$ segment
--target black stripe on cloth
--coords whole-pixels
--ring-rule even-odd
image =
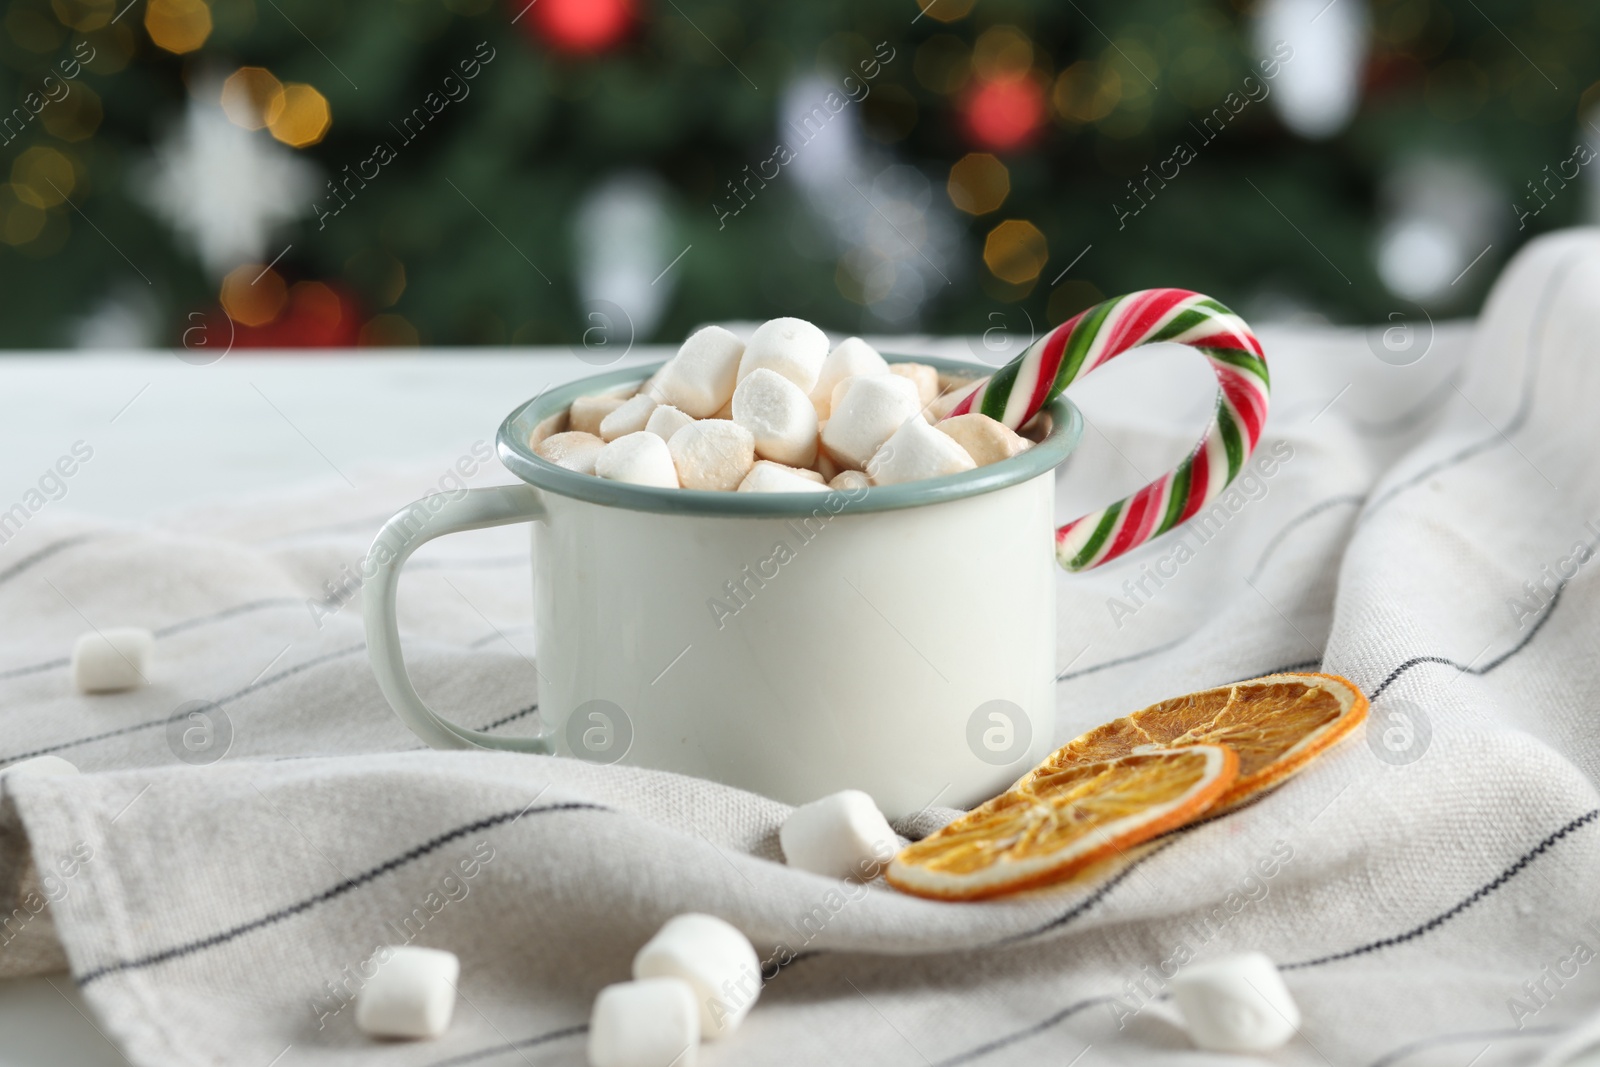
[[[1412,1054],[1427,1048],[1467,1041],[1495,1041],[1507,1038],[1541,1036],[1562,1032],[1562,1028],[1555,1026],[1528,1026],[1530,1027],[1472,1031],[1438,1035],[1413,1041],[1382,1056],[1373,1062],[1369,1067],[1389,1067]]]
[[[1407,931],[1343,951],[1304,961],[1281,965],[1280,970],[1306,969],[1360,956],[1414,940],[1443,925],[1498,890],[1561,840],[1600,817],[1600,807],[1580,815],[1545,838],[1497,876],[1446,911]]]
[[[1443,656],[1418,656],[1408,659],[1395,668],[1390,673],[1369,695],[1369,699],[1374,701],[1396,681],[1413,667],[1426,663],[1430,663],[1454,666],[1461,672],[1477,676],[1484,676],[1495,670],[1527,647],[1554,614],[1570,579],[1561,579],[1540,616],[1521,639],[1510,649],[1480,667],[1460,663]],[[1588,546],[1592,551],[1600,542],[1589,542]]]
[[[476,559],[461,559],[455,558],[414,560],[408,563],[408,570],[456,570],[495,569],[520,566],[527,567],[531,566],[531,556],[527,551],[515,556],[487,557]]]
[[[0,583],[6,582],[30,569],[37,564],[61,552],[98,537],[99,533],[85,533],[66,538],[35,552],[0,572]]]
[[[28,752],[0,757],[0,765],[6,764],[164,725],[172,717],[168,715],[160,718],[43,747]],[[321,664],[364,650],[364,642],[304,662],[212,702],[218,706],[230,703]]]
[[[1057,676],[1056,683],[1071,680],[1103,670],[1133,662],[1171,650],[1189,639],[1194,633],[1189,633],[1163,645],[1158,646],[1136,653],[1070,672],[1063,672]]]
[[[1355,427],[1372,436],[1387,436],[1399,434],[1413,428],[1427,417],[1441,409],[1461,376],[1460,368],[1450,374],[1431,392],[1410,409],[1391,419],[1370,421],[1353,418],[1349,420]]]
[[[75,979],[80,988],[109,975],[139,969],[201,952],[278,923],[352,891],[386,874],[417,860],[462,837],[514,821],[523,816],[582,810],[612,811],[597,804],[570,802],[538,808],[525,807],[506,811],[459,826],[321,892],[263,916],[209,936],[142,956],[100,966]]]
[[[1576,252],[1556,268],[1546,289],[1541,293],[1538,307],[1530,322],[1528,345],[1531,353],[1518,406],[1511,419],[1503,429],[1491,426],[1494,432],[1483,439],[1429,465],[1414,475],[1398,483],[1370,501],[1358,519],[1358,523],[1364,523],[1379,509],[1404,492],[1421,484],[1436,474],[1462,463],[1502,443],[1509,444],[1511,435],[1521,429],[1531,415],[1544,345],[1541,327],[1548,325],[1548,311],[1550,302],[1582,255]]]
[[[931,1065],[931,1067],[954,1067],[969,1063],[1047,1030],[1088,1008],[1113,1002],[1119,998],[1113,996],[1100,996],[1078,1001],[1036,1024],[984,1044]]]
[[[540,704],[535,703],[509,715],[477,728],[480,731],[492,730],[532,714],[538,710]]]
[[[590,1029],[586,1023],[571,1026],[514,1042],[506,1041],[496,1046],[434,1062],[425,1067],[454,1067],[475,1062],[512,1051],[519,1051],[569,1037],[587,1033]]]
[[[163,638],[208,624],[275,607],[303,607],[305,600],[293,598],[270,598],[244,603],[216,612],[180,621],[152,631],[154,637]],[[62,657],[44,662],[0,671],[0,681],[68,666],[71,657]]]
[[[1330,497],[1310,507],[1287,522],[1266,545],[1246,581],[1253,584],[1259,577],[1270,558],[1293,531],[1305,522],[1326,511],[1342,504],[1360,505],[1366,498],[1365,494],[1352,493]]]

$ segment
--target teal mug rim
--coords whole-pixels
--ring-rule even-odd
[[[518,478],[548,492],[609,507],[657,513],[762,518],[809,517],[826,494],[794,493],[743,493],[659,488],[612,481],[562,468],[537,456],[529,445],[530,435],[542,422],[568,408],[575,399],[646,381],[662,363],[632,366],[579,379],[545,391],[517,407],[504,419],[497,434],[497,452],[503,464]],[[1015,457],[969,471],[915,482],[849,491],[852,512],[904,509],[955,500],[1000,490],[1029,480],[1055,468],[1073,452],[1081,439],[1084,421],[1076,407],[1062,395],[1046,406],[1054,422],[1045,439]],[[940,372],[991,374],[995,368],[969,362],[929,357],[885,356],[895,362],[912,361],[930,365]]]

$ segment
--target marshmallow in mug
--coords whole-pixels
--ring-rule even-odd
[[[939,422],[975,382],[938,373],[932,366],[913,362],[889,363],[864,340],[851,336],[829,350],[825,333],[801,319],[779,318],[761,324],[746,343],[721,326],[698,329],[640,390],[577,398],[568,411],[565,429],[535,442],[535,454],[559,467],[608,479],[661,488],[753,492],[798,492],[897,484],[956,473],[1012,457],[1031,443],[994,419],[976,412]]]

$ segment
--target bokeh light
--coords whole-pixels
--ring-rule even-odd
[[[11,184],[0,186],[0,240],[11,246],[25,245],[39,236],[47,222],[45,208],[35,200],[31,192]]]
[[[1012,25],[999,25],[986,30],[975,42],[972,54],[972,65],[977,74],[984,79],[992,80],[1021,77],[1032,69],[1034,57],[1034,44],[1022,31]]]
[[[1015,151],[1033,141],[1041,127],[1045,111],[1044,91],[1033,78],[1025,76],[1008,76],[993,80],[976,80],[965,103],[963,117],[968,135],[975,145],[998,152]]]
[[[69,142],[80,142],[92,137],[99,127],[103,118],[103,110],[99,96],[85,84],[74,83],[69,93],[57,103],[53,103],[41,113],[40,120],[49,134],[58,139]]]
[[[1090,60],[1080,60],[1069,67],[1057,77],[1052,96],[1052,102],[1058,116],[1069,125],[1087,124],[1103,119],[1115,109],[1122,97],[1122,80],[1119,73],[1111,66]]]
[[[234,322],[244,326],[255,327],[265,325],[278,317],[287,302],[288,289],[280,274],[260,264],[244,264],[225,275],[221,288],[220,299],[223,309]]]
[[[921,13],[917,18],[925,16],[940,22],[948,23],[957,21],[969,15],[975,4],[975,0],[917,0]]]
[[[273,74],[261,67],[242,67],[227,78],[221,89],[221,106],[229,120],[245,129],[256,130],[266,127],[280,117],[285,105],[285,91],[283,85]]]
[[[417,347],[420,343],[420,337],[415,326],[400,314],[386,313],[376,316],[363,325],[360,331],[358,343],[363,346],[382,347]]]
[[[47,208],[61,205],[72,193],[76,183],[76,173],[72,161],[61,152],[49,147],[34,147],[26,150],[18,156],[11,169],[11,180],[21,195],[28,197],[39,206]]]
[[[85,33],[100,29],[110,23],[117,10],[114,0],[51,0],[51,7],[60,22],[74,31]]]
[[[213,23],[210,9],[204,0],[149,0],[144,17],[144,24],[152,42],[162,49],[178,55],[198,50],[211,34]]]
[[[969,153],[952,166],[947,184],[947,192],[952,204],[960,210],[973,215],[982,215],[999,209],[1010,192],[1010,175],[1005,165],[990,153]]]
[[[1033,282],[1039,275],[1048,259],[1048,245],[1044,234],[1031,222],[1024,220],[1005,220],[992,229],[986,238],[983,261],[994,276],[1012,285],[1023,285]]]
[[[274,138],[293,147],[300,148],[316,144],[324,137],[331,125],[331,112],[326,98],[312,86],[302,83],[290,83],[282,88],[281,106],[269,120],[268,127]]]

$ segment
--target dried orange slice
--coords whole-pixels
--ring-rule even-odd
[[[1232,808],[1279,784],[1356,727],[1366,716],[1369,702],[1354,684],[1339,676],[1310,673],[1290,673],[1272,675],[1163,701],[1087,732],[1063,747],[1012,787],[1027,791],[1032,781],[1055,774],[1068,766],[1166,747],[1216,743],[1234,750],[1239,756],[1239,776],[1217,802],[1210,814]]]
[[[1072,761],[1046,773],[1032,772],[1028,790],[1014,788],[898,853],[885,874],[896,888],[920,896],[950,900],[977,900],[1054,882],[1194,819],[1231,786],[1238,775],[1238,755],[1222,745],[1201,744],[1129,754],[1103,761]]]

